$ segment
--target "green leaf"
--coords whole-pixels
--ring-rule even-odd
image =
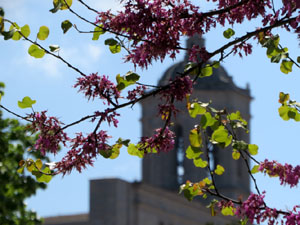
[[[100,36],[101,35],[105,33],[107,31],[103,30],[102,26],[103,28],[103,25],[98,25],[100,26],[95,27],[93,34],[93,36],[92,40],[98,40]]]
[[[61,23],[61,27],[63,31],[64,35],[73,25],[69,20],[66,20]]]
[[[55,13],[59,10],[60,10],[60,9],[62,5],[62,4],[61,0],[57,1],[53,1],[53,5],[54,5],[53,9],[49,10],[50,12]]]
[[[25,25],[22,27],[21,28],[21,33],[26,37],[28,37],[30,34],[30,29],[29,25],[25,24],[27,25]]]
[[[218,61],[213,61],[212,63],[212,67],[217,69],[218,68],[220,67],[220,62]]]
[[[297,63],[300,63],[300,56],[298,56],[297,59]]]
[[[234,141],[233,146],[234,149],[240,150],[244,151],[248,149],[248,145],[245,141],[241,140],[242,141]]]
[[[134,83],[135,83],[139,80],[140,76],[137,74],[131,71],[130,71],[126,73],[125,77],[126,81],[127,81],[133,84]]]
[[[194,165],[197,167],[203,168],[207,167],[208,163],[208,162],[203,160],[199,157],[200,158],[195,158],[193,161]]]
[[[129,144],[128,148],[127,149],[129,154],[134,156],[138,156],[139,158],[143,158],[144,156],[144,152],[139,150],[134,144]]]
[[[230,39],[235,33],[235,31],[233,29],[229,28],[223,32],[223,36],[227,39]]]
[[[212,136],[212,140],[219,143],[226,142],[228,138],[228,131],[223,127],[225,126],[220,126],[218,129],[213,132]]]
[[[57,45],[50,45],[49,48],[51,52],[58,52],[60,49],[61,48]]]
[[[30,46],[28,50],[29,55],[30,55],[36,58],[41,58],[45,55],[45,51],[44,50],[40,48],[36,45],[34,45],[34,44]]]
[[[259,170],[259,165],[257,165],[253,166],[253,168],[251,169],[251,173],[254,174],[259,172],[258,168]]]
[[[70,8],[72,4],[72,0],[53,0],[53,4],[54,8],[50,10],[50,12],[55,13],[59,10],[65,10],[69,8],[69,6]]]
[[[287,114],[290,119],[293,119],[298,122],[299,120],[300,122],[300,115],[297,110],[298,109],[293,108],[289,108],[289,110]]]
[[[35,163],[35,165],[40,171],[43,165],[41,159],[37,159]]]
[[[197,158],[202,154],[204,153],[202,152],[200,147],[194,147],[190,145],[187,149],[186,152],[186,156],[188,159],[192,159]]]
[[[10,31],[14,31],[14,33],[12,37],[12,40],[18,41],[19,40],[23,37],[22,36],[18,31],[20,31],[20,27],[16,24],[18,23],[13,23],[10,27],[9,31],[10,29]]]
[[[108,158],[113,159],[114,159],[118,157],[120,153],[120,149],[122,146],[122,144],[116,144],[114,145],[113,145],[112,149],[112,153],[110,157]]]
[[[190,129],[189,137],[190,143],[192,147],[201,147],[202,143],[202,139],[201,134],[199,134],[197,129],[196,128],[191,130]]]
[[[199,68],[197,63],[194,63],[190,62],[186,64],[184,69],[184,73],[185,72],[189,71],[189,74],[192,75],[198,75],[199,73]]]
[[[2,16],[0,16],[0,35],[2,35],[2,33],[4,30],[4,20]]]
[[[249,153],[252,155],[256,155],[258,152],[258,146],[254,144],[250,144],[248,145]]]
[[[0,92],[0,102],[1,104],[2,95]]]
[[[109,48],[111,52],[111,53],[115,54],[121,52],[121,47],[118,43],[117,45],[116,45],[111,46],[110,44]]]
[[[283,104],[289,100],[290,98],[289,94],[286,94],[282,92],[280,92],[279,97],[279,103]]]
[[[211,66],[209,64],[205,66],[206,67],[201,68],[201,73],[200,77],[207,77],[212,75],[213,74],[213,70]]]
[[[221,211],[222,215],[227,216],[234,216],[234,211],[233,207],[224,207],[224,209],[223,207]]]
[[[190,115],[192,118],[196,118],[197,115],[203,115],[206,111],[207,110],[203,107],[199,105],[201,104],[196,103],[192,103],[190,106],[189,110],[188,110]]]
[[[4,37],[4,40],[8,40],[12,38],[15,32],[14,29],[9,31],[4,31],[1,33]]]
[[[48,27],[46,26],[41,26],[37,35],[37,38],[40,40],[46,40],[49,35],[49,31],[50,32]]]
[[[21,174],[24,172],[24,166],[21,167],[16,171]]]
[[[214,170],[215,174],[220,175],[222,175],[223,174],[225,170],[223,166],[219,165],[216,166],[218,167]]]
[[[281,71],[282,72],[286,74],[290,73],[288,72],[292,72],[292,70],[293,62],[291,61],[283,60],[281,63],[280,69]]]
[[[120,91],[124,89],[130,85],[134,84],[139,80],[140,76],[137,74],[131,71],[130,71],[128,72],[127,72],[125,76],[120,76],[120,74],[119,73],[116,77],[116,79],[118,86],[117,84],[117,89]]]
[[[1,6],[0,8],[0,16],[3,17],[4,17],[5,13],[4,14],[4,10]]]
[[[232,157],[234,160],[238,160],[240,158],[240,154],[237,150],[233,149],[232,156]]]
[[[107,39],[105,41],[105,45],[114,46],[118,44],[118,41],[112,38]]]
[[[216,119],[211,116],[211,113],[207,112],[205,114],[201,116],[200,125],[203,129],[207,129],[206,128],[214,125],[217,121]]]
[[[230,145],[232,140],[232,136],[230,134],[228,137],[228,131],[223,127],[225,126],[219,126],[219,128],[214,131],[212,135],[212,140],[215,142],[219,143],[224,148]]]
[[[103,149],[99,150],[100,155],[107,159],[111,157],[112,153],[111,149],[109,149],[101,150]]]
[[[284,106],[279,107],[278,111],[281,118],[286,121],[290,119],[289,115],[288,114],[288,113],[290,109],[288,106],[284,105]]]
[[[29,97],[28,96],[24,97],[22,101],[18,101],[18,106],[23,109],[26,108],[31,108],[34,103],[35,105],[36,101],[37,100],[33,100]]]
[[[38,182],[43,182],[47,183],[51,181],[52,177],[51,175],[47,175],[47,174],[51,174],[51,170],[47,167],[46,167],[41,171],[44,173],[42,173],[38,171],[33,171],[32,174],[35,175]]]

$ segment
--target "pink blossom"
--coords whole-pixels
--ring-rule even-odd
[[[154,150],[155,150],[159,153],[160,152],[168,152],[174,148],[174,146],[175,140],[174,142],[175,134],[167,127],[164,129],[160,128],[155,130],[155,134],[151,137],[143,137],[141,138],[141,142],[139,143],[142,147],[141,151],[142,150],[145,150],[143,151],[148,152],[147,150],[149,147],[151,151]]]
[[[92,133],[85,137],[81,133],[77,134],[76,138],[71,140],[72,144],[71,149],[61,161],[56,164],[56,167],[58,171],[64,174],[69,173],[75,168],[79,173],[88,165],[93,165],[94,160],[97,156],[101,150],[107,151],[111,147],[107,144],[107,140],[111,137],[107,135],[106,131],[101,130],[100,132],[96,133]]]
[[[105,99],[109,105],[111,103],[110,102],[113,98],[117,103],[119,96],[120,98],[120,93],[117,88],[115,84],[110,81],[107,76],[103,75],[104,76],[100,76],[96,73],[93,73],[88,76],[84,77],[77,78],[77,82],[74,86],[75,88],[79,86],[79,92],[83,92],[88,99],[92,98],[93,99],[97,97],[101,99]]]
[[[281,185],[286,184],[290,185],[290,187],[294,187],[295,186],[299,183],[300,175],[300,166],[298,165],[295,167],[287,163],[283,165],[279,163],[276,161],[268,161],[267,158],[264,162],[260,163],[259,170],[271,176],[279,176],[280,182],[281,180]]]
[[[66,135],[61,128],[61,123],[57,118],[53,117],[47,117],[46,112],[47,111],[43,111],[40,113],[34,113],[29,116],[32,117],[33,121],[31,125],[34,131],[38,132],[39,131],[38,139],[35,144],[35,148],[40,150],[43,155],[45,155],[48,151],[52,153],[56,154],[59,148],[59,144],[61,143],[65,146],[66,146],[66,142],[70,139]]]

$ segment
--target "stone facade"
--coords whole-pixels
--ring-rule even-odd
[[[183,196],[178,194],[178,186],[187,180],[197,181],[207,176],[207,172],[194,166],[192,161],[184,157],[184,151],[189,144],[188,136],[189,132],[199,120],[190,118],[186,111],[186,102],[176,104],[181,113],[176,116],[174,129],[177,137],[175,149],[167,154],[149,154],[143,160],[142,182],[136,183],[130,183],[117,179],[111,179],[91,180],[90,185],[90,214],[46,218],[45,224],[68,225],[169,225],[230,224],[234,222],[231,217],[216,216],[211,217],[203,201],[188,202]],[[235,85],[224,69],[221,67],[215,70],[213,76],[201,79],[194,88],[193,98],[198,98],[199,101],[206,102],[212,101],[212,106],[218,109],[226,108],[229,112],[239,110],[244,118],[248,121],[250,120],[250,111],[249,107],[251,99],[249,89],[241,89]],[[245,165],[239,160],[233,161],[227,149],[219,149],[212,146],[211,153],[215,164],[221,164],[226,171],[222,176],[218,176],[216,182],[220,191],[226,195],[234,198],[247,196],[250,190],[249,177]],[[162,123],[161,119],[157,117],[157,111],[154,107],[159,103],[160,99],[156,96],[142,101],[142,136],[151,136],[154,129],[161,127]],[[182,72],[187,61],[187,56],[183,61],[174,65],[165,72],[159,83],[163,85],[175,76],[177,72]],[[204,40],[194,37],[188,40],[187,45],[192,46],[193,44],[204,45]],[[241,132],[239,135],[244,141],[249,142],[249,135]]]

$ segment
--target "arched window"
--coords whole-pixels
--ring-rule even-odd
[[[179,125],[176,129],[176,140],[175,145],[176,155],[177,173],[177,180],[178,184],[182,184],[183,182],[184,171],[184,167],[183,162],[184,164],[185,153],[183,135],[182,129]]]
[[[208,142],[207,147],[208,154],[210,159],[209,166],[209,167],[211,171],[215,170],[216,166],[219,164],[218,153],[218,148],[215,144],[214,146],[211,142]],[[207,129],[207,132],[210,136],[212,133],[211,129]]]

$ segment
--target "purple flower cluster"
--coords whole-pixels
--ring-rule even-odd
[[[268,221],[268,224],[274,224],[278,216],[277,210],[266,207],[264,200],[265,195],[264,194],[260,195],[251,193],[247,200],[243,202],[241,206],[237,207],[235,213],[238,217],[243,218],[248,218],[251,224],[255,222],[258,224],[262,223],[260,222]]]
[[[287,163],[283,165],[279,163],[276,161],[268,161],[267,158],[264,162],[260,163],[259,170],[263,172],[268,174],[270,176],[279,176],[280,182],[281,180],[281,185],[285,185],[287,184],[291,186],[289,187],[293,187],[295,186],[299,183],[300,175],[300,166],[298,165],[295,167]]]
[[[203,13],[200,7],[193,5],[190,1],[184,0],[135,0],[125,2],[125,10],[114,16],[110,11],[104,12],[100,12],[96,22],[103,25],[104,28],[127,36],[132,41],[131,48],[131,52],[125,59],[141,67],[147,67],[154,60],[163,60],[168,54],[171,58],[175,58],[180,48],[180,36],[185,35],[192,36],[197,33],[201,36],[209,31],[218,24],[225,26],[226,22],[230,24],[241,23],[246,19],[251,20],[261,16],[263,25],[275,23],[279,19],[279,16],[291,16],[293,12],[300,8],[298,0],[284,1],[283,7],[274,13],[271,6],[271,0],[253,0],[245,1],[242,5],[240,0],[211,0],[218,3],[218,9],[225,9],[223,13],[216,11],[216,13]],[[209,54],[205,51],[199,51],[194,48],[190,50],[192,62],[199,56],[205,61],[209,59]],[[300,21],[296,20],[291,22],[293,28],[297,31],[299,22]],[[242,46],[246,54],[250,54],[251,51],[249,46]],[[230,10],[225,10],[230,6]]]
[[[86,137],[82,135],[82,133],[77,134],[76,138],[72,139],[71,142],[72,142],[71,149],[61,161],[56,164],[56,169],[60,172],[64,174],[69,173],[75,168],[79,173],[88,165],[93,165],[93,159],[96,158],[100,150],[106,151],[111,147],[107,143],[108,139],[110,138],[105,131],[102,130],[97,133],[91,133]]]
[[[91,120],[93,121],[98,117],[100,116],[101,118],[101,122],[106,121],[110,126],[110,123],[114,123],[113,124],[116,128],[119,122],[115,117],[120,116],[120,114],[115,111],[110,112],[112,111],[108,110],[105,110],[105,112],[98,112],[100,111],[95,112],[95,117]]]
[[[143,85],[140,85],[135,88],[135,89],[128,91],[128,94],[126,98],[132,101],[137,100],[137,98],[142,96],[144,93],[146,89],[147,88]]]
[[[243,54],[242,53],[243,51],[246,56],[252,53],[252,45],[248,43],[243,42],[243,43],[238,44],[233,47],[233,53],[235,54],[239,53],[238,54],[242,59]]]
[[[142,136],[141,141],[139,144],[143,147],[141,148],[146,150],[146,149],[150,148],[151,150],[155,150],[159,153],[160,152],[168,152],[174,148],[174,146],[175,140],[174,142],[175,135],[167,126],[165,129],[161,128],[155,130],[155,134],[151,137],[143,137]]]
[[[53,117],[47,117],[46,112],[47,111],[43,111],[40,113],[34,113],[29,116],[33,119],[31,126],[35,132],[40,132],[38,136],[38,140],[36,142],[34,146],[35,148],[40,150],[43,155],[47,154],[46,153],[46,152],[50,152],[56,154],[59,148],[59,144],[61,143],[65,146],[66,146],[66,142],[70,139],[66,135],[61,128],[61,123],[57,118]]]
[[[170,87],[167,89],[161,92],[162,98],[166,99],[168,103],[169,102],[172,102],[172,98],[177,101],[181,101],[186,98],[187,95],[192,93],[193,89],[193,82],[189,76],[185,76],[183,77],[177,76],[174,81],[170,81]]]
[[[210,57],[210,55],[207,51],[205,47],[200,48],[198,45],[193,45],[191,49],[189,51],[189,61],[197,63],[198,61],[199,63],[199,59],[203,62],[207,62]]]
[[[300,212],[297,212],[297,208],[300,208],[300,206],[295,206],[293,209],[293,211],[288,213],[288,214],[284,216],[285,220],[286,220],[285,224],[288,225],[300,225]]]
[[[73,86],[76,87],[74,88],[79,87],[79,92],[83,92],[88,99],[92,98],[93,99],[97,97],[101,99],[105,99],[109,105],[111,100],[114,99],[117,103],[119,96],[120,98],[120,93],[117,88],[115,84],[110,81],[107,76],[103,75],[104,76],[100,76],[96,73],[93,73],[88,76],[77,78],[77,83]]]

